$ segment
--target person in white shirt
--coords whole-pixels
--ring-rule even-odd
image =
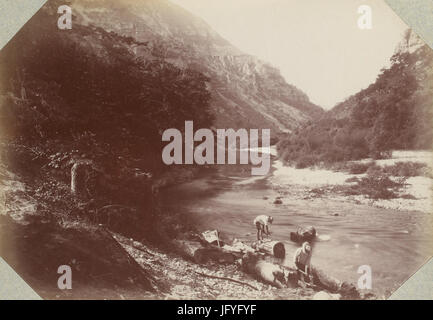
[[[257,230],[257,239],[259,240],[263,240],[263,234],[265,234],[270,237],[269,225],[272,224],[273,220],[274,219],[270,216],[264,215],[258,215],[254,220],[254,225],[256,226]]]

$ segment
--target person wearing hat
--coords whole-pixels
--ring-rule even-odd
[[[263,240],[263,234],[265,234],[270,237],[269,225],[272,224],[273,220],[274,219],[270,216],[264,215],[258,215],[254,220],[254,225],[256,226],[257,230],[257,240]]]
[[[294,256],[294,264],[295,264],[301,279],[304,279],[304,276],[310,277],[311,270],[310,261],[311,263],[312,252],[312,248],[309,242],[304,242],[301,247],[296,250]]]

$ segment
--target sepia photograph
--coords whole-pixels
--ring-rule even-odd
[[[21,299],[73,300],[353,300],[386,300],[433,257],[433,48],[383,0],[49,0],[42,3],[0,50],[0,300]],[[255,305],[246,305],[240,309],[194,309],[193,305],[181,304],[176,315],[254,315]],[[7,293],[2,284],[7,278],[6,269],[24,282]]]

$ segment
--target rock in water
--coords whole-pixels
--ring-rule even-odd
[[[299,229],[295,232],[290,232],[290,237],[291,241],[298,242],[313,241],[316,237],[317,234],[315,229],[313,226],[309,226],[304,228],[303,227],[297,228]]]
[[[282,204],[283,203],[281,199],[275,199],[273,203],[276,204]]]

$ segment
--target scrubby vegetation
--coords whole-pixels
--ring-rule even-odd
[[[380,199],[390,199],[399,197],[399,192],[401,188],[405,186],[405,178],[392,179],[387,175],[368,174],[364,177],[360,178],[355,177],[347,180],[352,183],[348,186],[343,186],[335,187],[341,191],[346,195],[363,195],[375,200]]]
[[[369,169],[370,168],[376,166],[375,162],[359,163],[355,163],[347,163],[344,169],[346,169],[348,173],[353,174],[362,174],[366,173]]]
[[[413,177],[417,176],[432,177],[432,173],[430,168],[427,164],[418,162],[397,162],[392,165],[385,165],[383,166],[379,165],[374,161],[370,161],[368,162],[350,162],[338,164],[333,167],[335,169],[348,172],[350,174],[366,174],[386,175],[398,177]]]
[[[398,162],[393,165],[381,166],[373,165],[368,168],[367,173],[384,174],[397,177],[408,177],[423,176],[432,178],[432,173],[431,168],[427,165],[423,163],[409,162]]]
[[[433,91],[433,51],[425,45],[412,53],[406,52],[397,52],[391,59],[391,67],[382,70],[376,81],[368,87],[336,106],[320,119],[290,133],[278,143],[278,148],[281,158],[301,168],[317,164],[327,165],[342,161],[363,159],[370,157],[374,159],[387,158],[392,150],[421,149],[431,149],[433,141],[433,132],[432,127],[433,111],[431,107]],[[364,171],[360,166],[353,171]]]
[[[432,172],[430,167],[426,163],[410,162],[397,162],[392,165],[379,165],[374,161],[366,162],[354,162],[338,163],[331,166],[334,170],[344,171],[350,174],[357,175],[345,180],[349,184],[332,187],[332,191],[338,192],[348,196],[357,195],[362,195],[374,200],[383,199],[403,198],[408,199],[416,199],[411,195],[402,193],[403,188],[407,185],[406,182],[407,178],[419,176],[432,178]]]
[[[401,194],[402,189],[406,186],[406,182],[407,178],[418,176],[422,176],[432,178],[431,168],[427,165],[423,163],[411,162],[398,162],[392,165],[388,165],[382,166],[378,165],[373,161],[361,163],[357,162],[350,162],[338,165],[338,170],[342,170],[351,174],[362,175],[351,177],[345,181],[350,184],[334,187],[334,191],[342,193],[345,195],[364,195],[372,199],[388,199],[399,198],[414,199],[413,195]]]

